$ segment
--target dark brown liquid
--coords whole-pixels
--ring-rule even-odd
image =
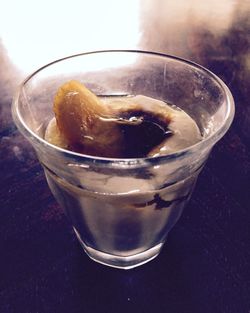
[[[151,112],[140,110],[128,110],[130,111],[120,112],[118,121],[120,121],[119,126],[124,139],[124,145],[121,150],[122,152],[122,157],[127,158],[131,158],[146,157],[150,151],[161,143],[167,138],[173,134],[171,130],[167,127],[170,121],[171,120],[158,114]],[[120,122],[125,120],[125,123]],[[126,121],[130,121],[127,124]]]

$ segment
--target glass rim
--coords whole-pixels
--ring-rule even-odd
[[[16,125],[23,135],[28,138],[33,137],[39,145],[40,144],[52,151],[63,154],[63,156],[78,162],[81,163],[91,163],[96,165],[101,164],[116,166],[122,165],[133,166],[141,166],[151,164],[156,164],[163,163],[178,159],[188,154],[191,154],[198,150],[202,150],[208,147],[212,147],[226,132],[232,123],[235,111],[234,100],[230,91],[226,84],[216,75],[206,68],[192,61],[172,55],[152,51],[140,50],[96,50],[98,51],[85,52],[64,57],[53,61],[41,67],[26,77],[19,85],[12,101],[12,115]],[[225,96],[227,107],[226,113],[224,121],[216,131],[212,132],[209,136],[194,144],[185,148],[169,154],[154,157],[132,158],[111,158],[87,155],[61,148],[46,141],[46,140],[39,136],[29,128],[23,119],[19,109],[19,98],[23,88],[34,76],[43,70],[53,65],[70,59],[93,54],[103,54],[105,53],[129,53],[160,57],[165,59],[172,60],[189,65],[202,71],[205,73],[218,83]]]

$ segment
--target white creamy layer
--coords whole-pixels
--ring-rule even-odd
[[[186,148],[202,140],[202,137],[198,127],[194,120],[186,113],[182,110],[168,105],[164,102],[146,96],[138,95],[139,96],[119,97],[106,97],[101,100],[113,111],[128,109],[138,108],[146,111],[159,113],[163,115],[170,115],[171,120],[168,127],[173,133],[173,135],[169,137],[151,151],[149,156],[154,156],[165,155],[173,153]],[[57,128],[55,117],[50,122],[45,133],[45,139],[52,144],[65,149],[69,148],[67,143]]]

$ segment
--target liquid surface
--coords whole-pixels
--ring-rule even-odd
[[[105,117],[101,117],[102,124],[96,123],[96,127],[103,127],[109,129],[107,141],[110,141],[110,137],[115,133],[112,144],[105,145],[105,137],[102,141],[102,145],[95,141],[95,137],[88,135],[84,139],[87,144],[77,143],[68,140],[59,129],[55,117],[51,120],[46,130],[45,139],[52,144],[60,147],[66,149],[85,154],[107,157],[128,158],[133,158],[164,155],[169,154],[188,147],[203,139],[195,122],[189,115],[179,108],[171,106],[162,101],[140,95],[137,96],[117,97],[102,97],[100,99],[107,110],[111,112],[111,116]]]

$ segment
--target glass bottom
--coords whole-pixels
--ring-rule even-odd
[[[126,270],[131,269],[144,264],[152,260],[156,257],[157,257],[164,243],[161,243],[147,250],[137,254],[130,256],[119,256],[102,252],[86,245],[81,239],[80,236],[76,230],[75,228],[74,230],[79,241],[84,250],[89,257],[96,262],[101,263],[101,264],[115,268],[124,269]]]

